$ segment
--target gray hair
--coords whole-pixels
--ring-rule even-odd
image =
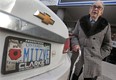
[[[91,5],[97,4],[95,3],[99,2],[102,6],[103,10],[104,10],[104,5],[103,1],[99,0],[98,0],[96,1]]]

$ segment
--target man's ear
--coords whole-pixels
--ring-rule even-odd
[[[89,11],[89,13],[90,15],[92,10],[90,6]]]

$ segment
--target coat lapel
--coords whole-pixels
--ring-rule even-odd
[[[96,34],[97,33],[98,33],[104,29],[108,24],[107,20],[101,17],[98,18],[98,19],[92,27],[91,25],[89,17],[90,19],[90,15],[89,15],[82,17],[80,20],[80,24],[82,29],[87,37],[89,37]]]

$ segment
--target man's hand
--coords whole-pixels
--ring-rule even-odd
[[[72,47],[72,51],[77,52],[79,51],[80,47],[79,45],[75,45]]]

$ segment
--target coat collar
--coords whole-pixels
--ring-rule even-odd
[[[108,21],[102,17],[99,17],[98,19],[92,27],[91,26],[90,19],[90,15],[87,15],[85,16],[80,19],[80,23],[81,27],[83,30],[86,36],[89,37],[96,34],[101,31],[108,25]]]

